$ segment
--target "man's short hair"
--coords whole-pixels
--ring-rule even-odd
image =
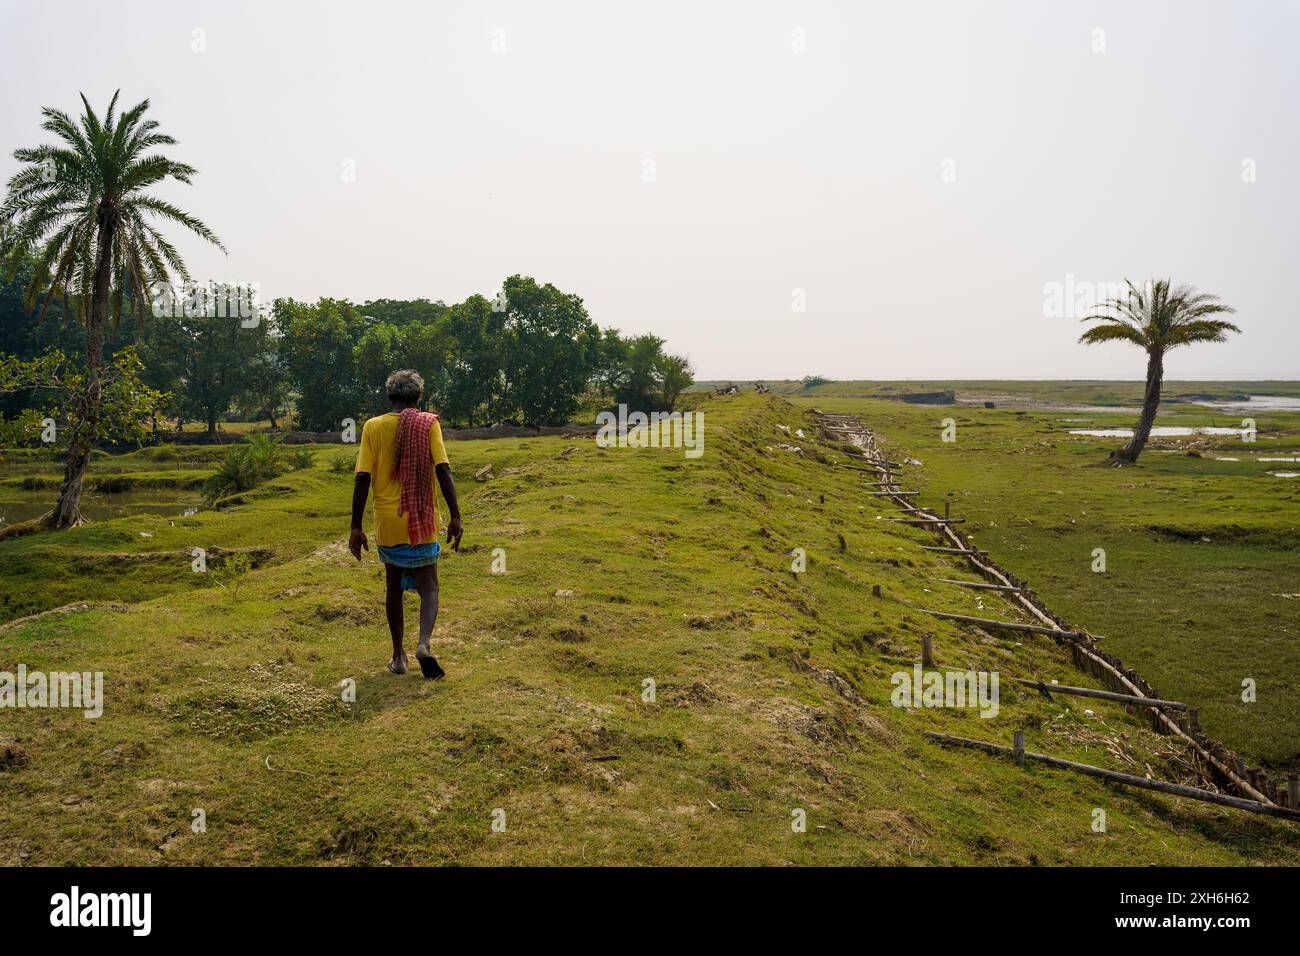
[[[416,371],[407,369],[393,372],[386,380],[386,390],[388,398],[392,402],[401,401],[405,402],[418,403],[423,393],[424,382],[420,374]]]

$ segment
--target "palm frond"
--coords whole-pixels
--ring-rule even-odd
[[[1223,342],[1230,332],[1241,332],[1238,327],[1226,321],[1207,319],[1211,315],[1230,314],[1236,311],[1216,296],[1200,292],[1187,284],[1174,286],[1168,278],[1152,281],[1142,286],[1126,279],[1128,294],[1124,299],[1107,301],[1098,313],[1086,317],[1084,321],[1103,323],[1088,330],[1079,340],[1085,344],[1128,340],[1154,355],[1162,354],[1171,348],[1196,342]]]
[[[55,297],[62,300],[65,316],[72,309],[80,321],[88,321],[93,304],[97,320],[117,322],[129,307],[143,320],[148,289],[175,276],[190,278],[180,252],[149,219],[179,225],[226,251],[222,242],[206,224],[188,212],[147,192],[149,188],[170,179],[189,184],[198,171],[155,151],[176,142],[146,115],[151,103],[147,99],[119,112],[120,92],[115,92],[101,117],[82,93],[83,111],[77,119],[52,106],[42,109],[42,127],[55,142],[14,150],[20,168],[10,177],[0,216],[5,228],[0,253],[0,274],[11,280],[21,268],[32,270],[24,298],[27,308],[43,316]],[[106,247],[108,286],[96,290],[97,261],[104,238],[112,238]]]

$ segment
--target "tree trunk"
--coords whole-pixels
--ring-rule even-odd
[[[111,282],[111,256],[115,227],[110,209],[101,205],[98,216],[98,248],[91,307],[87,316],[87,330],[85,359],[87,376],[85,393],[72,399],[80,406],[75,416],[79,420],[70,441],[58,503],[50,516],[50,523],[57,528],[75,527],[84,523],[80,508],[83,483],[91,452],[97,445],[101,410],[103,349],[107,324]]]
[[[1144,401],[1141,414],[1132,439],[1124,448],[1112,454],[1111,459],[1115,464],[1120,465],[1135,463],[1149,438],[1159,406],[1163,375],[1163,353],[1154,352],[1149,355]]]

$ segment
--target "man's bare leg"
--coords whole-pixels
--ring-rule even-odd
[[[420,600],[419,635],[416,651],[416,656],[426,677],[437,679],[445,675],[429,648],[429,644],[436,620],[439,606],[439,589],[436,563],[413,570]]]
[[[385,563],[386,579],[386,588],[385,609],[393,645],[393,655],[387,667],[394,674],[404,674],[407,670],[407,658],[403,648],[404,638],[403,594],[401,584],[403,568]]]

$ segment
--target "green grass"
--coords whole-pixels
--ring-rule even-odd
[[[380,566],[369,553],[359,566],[344,549],[352,477],[328,469],[333,450],[317,449],[315,465],[257,487],[232,508],[181,519],[132,516],[69,532],[0,541],[0,575],[10,615],[81,600],[103,604],[20,621],[0,631],[0,668],[103,670],[108,701],[99,721],[64,711],[0,710],[0,731],[27,756],[0,773],[0,862],[39,864],[455,863],[460,864],[1238,864],[1300,861],[1294,826],[1185,800],[1112,788],[1096,780],[936,746],[921,736],[926,728],[1004,742],[1023,729],[1033,750],[1170,778],[1174,745],[1113,705],[1044,699],[1013,687],[1010,675],[1085,682],[1050,639],[1015,640],[932,619],[916,609],[935,604],[976,614],[989,598],[934,583],[950,563],[917,547],[932,535],[882,521],[832,443],[802,441],[807,457],[777,449],[782,426],[811,428],[808,411],[753,395],[724,400],[701,395],[708,422],[706,453],[695,461],[672,449],[598,449],[592,441],[557,438],[453,442],[449,447],[465,504],[466,549],[441,563],[442,610],[433,645],[449,676],[438,684],[388,674]],[[890,706],[891,674],[908,666],[924,633],[933,634],[940,666],[999,670],[1003,677],[1001,714],[990,721],[956,710],[901,710]],[[270,550],[234,587],[170,557],[191,545]],[[790,572],[792,548],[807,549],[807,573]],[[1108,832],[1091,832],[1093,807],[1108,811]],[[1005,555],[1012,567],[1034,577],[1026,554]],[[478,484],[468,476],[489,462],[498,478]],[[791,832],[791,812],[807,811],[807,833]],[[206,812],[207,832],[190,832],[192,810]],[[491,573],[495,551],[503,549],[508,573]],[[345,680],[355,681],[356,703],[340,700]],[[492,832],[494,810],[505,811],[506,832]],[[643,700],[646,679],[655,681],[655,701]]]
[[[1300,456],[1300,413],[1260,413],[1254,444],[1231,435],[1155,440],[1133,469],[1096,467],[1121,440],[1070,436],[1070,428],[1132,427],[1132,416],[905,406],[901,403],[817,399],[819,408],[854,411],[884,435],[894,458],[916,457],[924,466],[910,470],[925,502],[936,503],[951,493],[955,513],[968,517],[963,530],[1032,585],[1057,613],[1106,637],[1105,645],[1167,695],[1200,707],[1206,731],[1255,761],[1280,770],[1300,771],[1300,699],[1294,691],[1300,658],[1300,479],[1269,476],[1270,470],[1300,471],[1300,465],[1259,463],[1255,458]],[[1240,419],[1191,407],[1164,408],[1156,425],[1234,425]],[[957,441],[942,442],[942,419],[957,422]],[[1242,680],[1256,681],[1257,702],[1242,702]],[[1094,548],[1106,551],[1106,573],[1092,572]]]

